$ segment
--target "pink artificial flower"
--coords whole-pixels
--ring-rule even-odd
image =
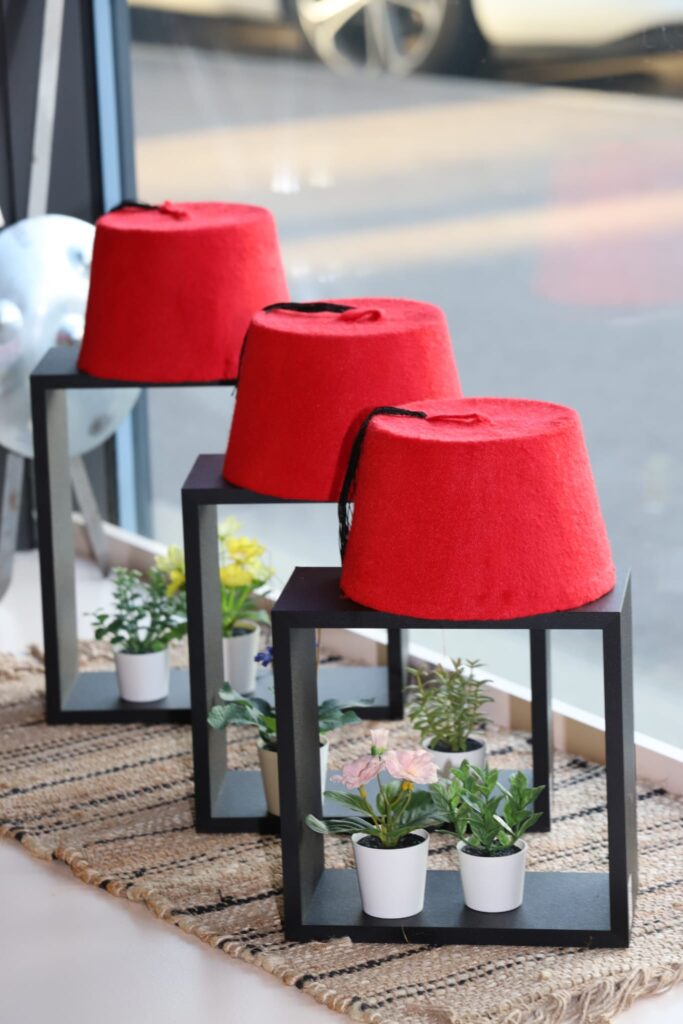
[[[428,752],[423,749],[409,751],[388,751],[383,758],[384,766],[388,773],[396,779],[418,784],[436,783],[438,777],[437,768]]]
[[[389,741],[389,730],[384,728],[370,730],[371,745],[378,754],[383,752],[387,749]]]
[[[341,776],[334,776],[332,781],[340,781],[348,789],[357,789],[369,782],[377,776],[381,768],[381,761],[379,757],[364,755],[343,766]]]

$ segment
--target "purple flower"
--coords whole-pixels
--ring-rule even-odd
[[[255,661],[266,667],[272,664],[273,660],[273,650],[272,646],[268,646],[264,651],[258,653],[255,657]]]

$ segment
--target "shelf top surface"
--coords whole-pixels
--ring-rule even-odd
[[[32,372],[31,377],[35,384],[46,390],[133,388],[226,386],[236,384],[236,380],[153,382],[103,379],[82,372],[77,368],[80,347],[56,346],[48,350]]]
[[[371,628],[436,628],[549,629],[602,629],[608,621],[622,612],[630,589],[630,573],[625,570],[619,571],[615,588],[599,600],[568,611],[552,612],[521,618],[498,620],[434,620],[391,614],[357,604],[342,593],[340,583],[341,567],[297,567],[290,577],[272,611],[275,620],[288,620],[290,625],[307,626],[353,626]]]
[[[197,505],[298,503],[311,504],[301,499],[285,499],[239,487],[228,482],[222,476],[225,454],[202,454],[198,456],[182,487],[182,492],[185,499]]]

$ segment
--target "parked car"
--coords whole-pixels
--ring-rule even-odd
[[[134,27],[143,25],[139,15],[158,13],[183,18],[183,39],[206,44],[207,32],[189,33],[188,20],[216,22],[218,18],[265,28],[298,25],[312,52],[334,71],[343,72],[367,68],[405,75],[421,71],[471,73],[477,70],[489,49],[514,57],[580,57],[609,54],[624,55],[683,50],[683,0],[129,0],[134,12]],[[208,31],[213,45],[219,45],[223,35]]]
[[[576,55],[613,50],[636,53],[680,46],[683,38],[683,0],[513,0],[333,0],[288,0],[312,49],[329,67],[343,72],[359,65],[373,65],[402,75],[420,71],[474,72],[489,47],[526,55],[533,53]]]

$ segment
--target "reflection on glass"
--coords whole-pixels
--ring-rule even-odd
[[[139,192],[142,199],[222,199],[267,204],[277,217],[292,294],[298,300],[353,294],[404,295],[441,304],[448,316],[465,393],[541,398],[572,405],[581,414],[617,562],[633,566],[635,581],[637,728],[672,742],[680,742],[675,705],[683,643],[683,502],[681,365],[683,222],[683,69],[675,4],[667,0],[508,4],[506,0],[367,2],[261,0],[251,3],[146,0],[144,10],[133,9],[133,58]],[[155,528],[160,539],[180,540],[178,490],[197,452],[224,450],[233,399],[225,390],[150,392]],[[297,564],[337,561],[334,508],[244,509],[245,529],[265,538],[282,579]],[[555,636],[557,696],[596,712],[602,706],[593,637]],[[527,642],[516,634],[433,637],[433,646],[484,659],[496,674],[526,680]],[[402,59],[401,76],[378,74]]]

